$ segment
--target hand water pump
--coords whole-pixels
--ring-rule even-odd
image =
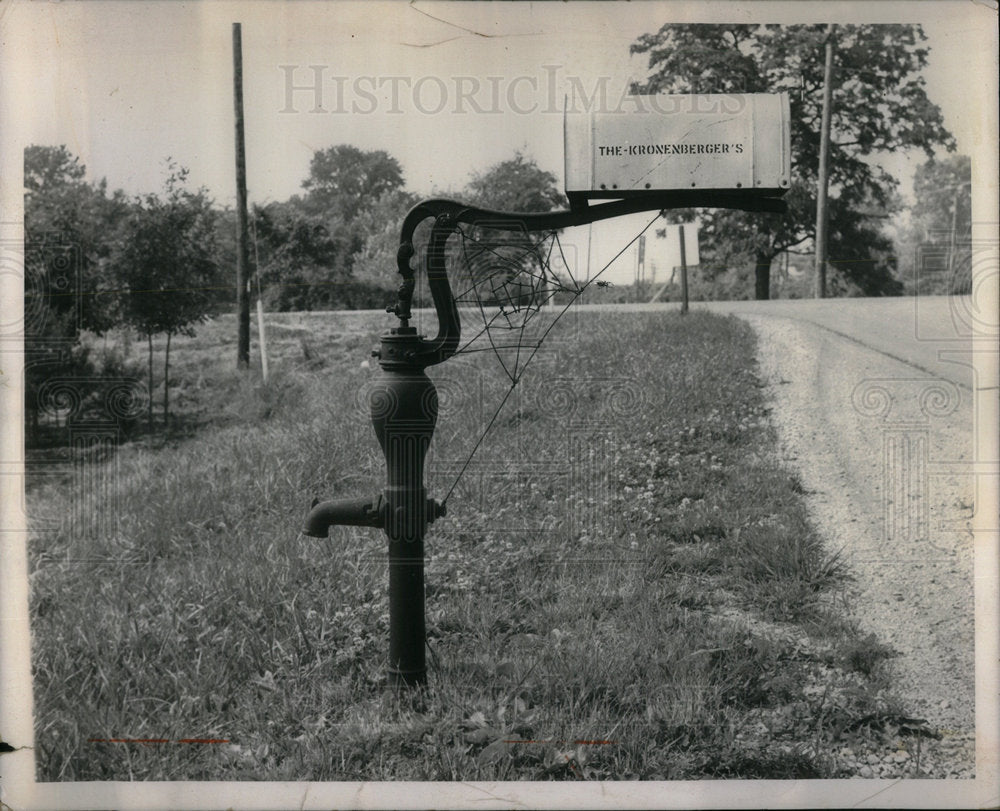
[[[379,349],[372,351],[381,367],[369,397],[372,424],[386,460],[386,485],[379,496],[315,503],[302,530],[309,536],[326,537],[332,524],[381,528],[388,537],[390,635],[388,672],[390,685],[419,685],[426,681],[424,603],[424,538],[428,525],[445,514],[445,504],[428,497],[424,484],[424,463],[437,421],[438,395],[425,370],[452,357],[459,349],[461,330],[459,313],[446,270],[446,244],[459,225],[510,232],[551,232],[637,212],[699,207],[715,207],[764,212],[783,212],[787,206],[780,198],[789,187],[788,98],[758,94],[745,96],[639,97],[657,100],[649,116],[602,116],[597,113],[575,122],[568,115],[565,128],[568,210],[543,213],[516,213],[488,210],[438,198],[421,202],[406,215],[402,227],[396,265],[402,278],[396,304],[386,309],[398,317],[399,325],[382,334]],[[438,322],[438,334],[426,340],[409,324],[415,283],[413,236],[418,224],[433,218],[424,264]],[[578,297],[592,280],[571,291]]]

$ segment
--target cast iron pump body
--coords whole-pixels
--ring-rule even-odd
[[[402,278],[396,304],[386,309],[397,316],[401,324],[381,335],[380,347],[373,352],[381,367],[369,395],[371,420],[386,461],[387,483],[381,494],[372,499],[345,499],[314,503],[302,531],[309,536],[325,538],[331,525],[380,527],[388,537],[390,634],[388,675],[390,685],[418,685],[426,682],[424,603],[424,536],[428,525],[446,512],[443,505],[428,497],[424,485],[424,463],[436,423],[438,407],[437,392],[425,369],[454,356],[460,341],[460,316],[446,275],[445,243],[459,223],[501,230],[534,231],[554,230],[642,211],[701,206],[777,212],[785,210],[783,201],[736,193],[686,190],[654,193],[593,206],[572,197],[570,210],[534,214],[491,211],[440,199],[424,201],[410,210],[403,222],[397,265]],[[410,261],[414,254],[413,235],[418,223],[434,217],[426,254],[426,273],[439,325],[437,337],[426,341],[409,323],[415,280]]]
[[[455,224],[449,214],[439,214],[432,229],[427,258],[428,279],[439,321],[439,334],[432,340],[424,340],[408,322],[415,280],[409,261],[413,254],[412,233],[419,221],[428,215],[422,210],[414,210],[406,221],[397,260],[403,277],[397,304],[387,309],[400,319],[400,325],[382,334],[379,348],[372,353],[381,367],[369,393],[370,418],[386,461],[387,481],[382,493],[374,499],[348,499],[316,503],[306,520],[304,534],[325,538],[331,525],[371,526],[383,529],[388,537],[390,617],[389,674],[390,684],[415,685],[426,681],[424,607],[424,537],[428,524],[445,513],[443,505],[428,497],[424,485],[424,463],[437,421],[438,401],[436,389],[425,368],[443,361],[455,353],[460,337],[460,321],[445,271],[444,245]]]

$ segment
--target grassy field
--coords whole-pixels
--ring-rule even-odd
[[[235,372],[234,321],[222,318],[175,344],[173,410],[180,416],[175,438],[127,443],[98,470],[109,481],[104,532],[74,532],[73,504],[86,497],[67,482],[35,484],[29,493],[31,514],[49,520],[31,539],[33,656],[39,780],[462,780],[848,777],[836,752],[883,748],[906,714],[890,690],[891,652],[845,623],[837,551],[823,548],[804,514],[800,484],[778,461],[767,406],[755,372],[753,332],[742,322],[701,313],[640,315],[581,311],[554,330],[449,500],[449,515],[432,526],[427,539],[428,687],[399,695],[386,688],[387,612],[385,538],[374,530],[335,527],[327,541],[303,537],[298,530],[313,498],[377,494],[384,466],[366,414],[365,390],[374,372],[362,365],[388,317],[354,313],[269,315],[272,380]],[[428,464],[430,494],[446,493],[508,384],[493,356],[483,353],[459,357],[429,371],[439,388],[441,413]]]

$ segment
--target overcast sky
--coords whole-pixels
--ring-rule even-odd
[[[91,179],[106,177],[110,186],[135,193],[159,190],[168,156],[190,169],[193,184],[206,186],[220,205],[234,201],[232,71],[232,22],[242,22],[248,181],[250,202],[281,200],[300,190],[313,151],[341,142],[390,152],[402,164],[408,188],[425,195],[462,187],[472,174],[522,150],[563,181],[562,108],[565,99],[602,92],[611,106],[645,73],[645,57],[629,57],[629,45],[669,21],[760,21],[921,22],[929,38],[928,94],[941,108],[961,152],[975,152],[979,111],[968,91],[977,71],[994,70],[995,13],[964,0],[899,4],[859,3],[549,3],[143,2],[110,2],[15,3],[4,12],[4,80],[20,94],[17,121],[5,120],[5,137],[19,143],[64,144],[86,164]],[[897,156],[890,165],[908,191],[911,172],[923,155]]]

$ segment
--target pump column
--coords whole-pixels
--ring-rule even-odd
[[[383,494],[385,509],[385,531],[389,539],[389,590],[390,612],[389,683],[404,685],[420,684],[426,682],[424,603],[424,536],[428,523],[436,517],[435,505],[428,503],[424,482],[424,462],[436,423],[438,404],[436,389],[419,361],[420,339],[412,326],[394,328],[383,336],[379,353],[380,373],[376,379],[369,400],[373,427],[386,459],[387,481]]]

